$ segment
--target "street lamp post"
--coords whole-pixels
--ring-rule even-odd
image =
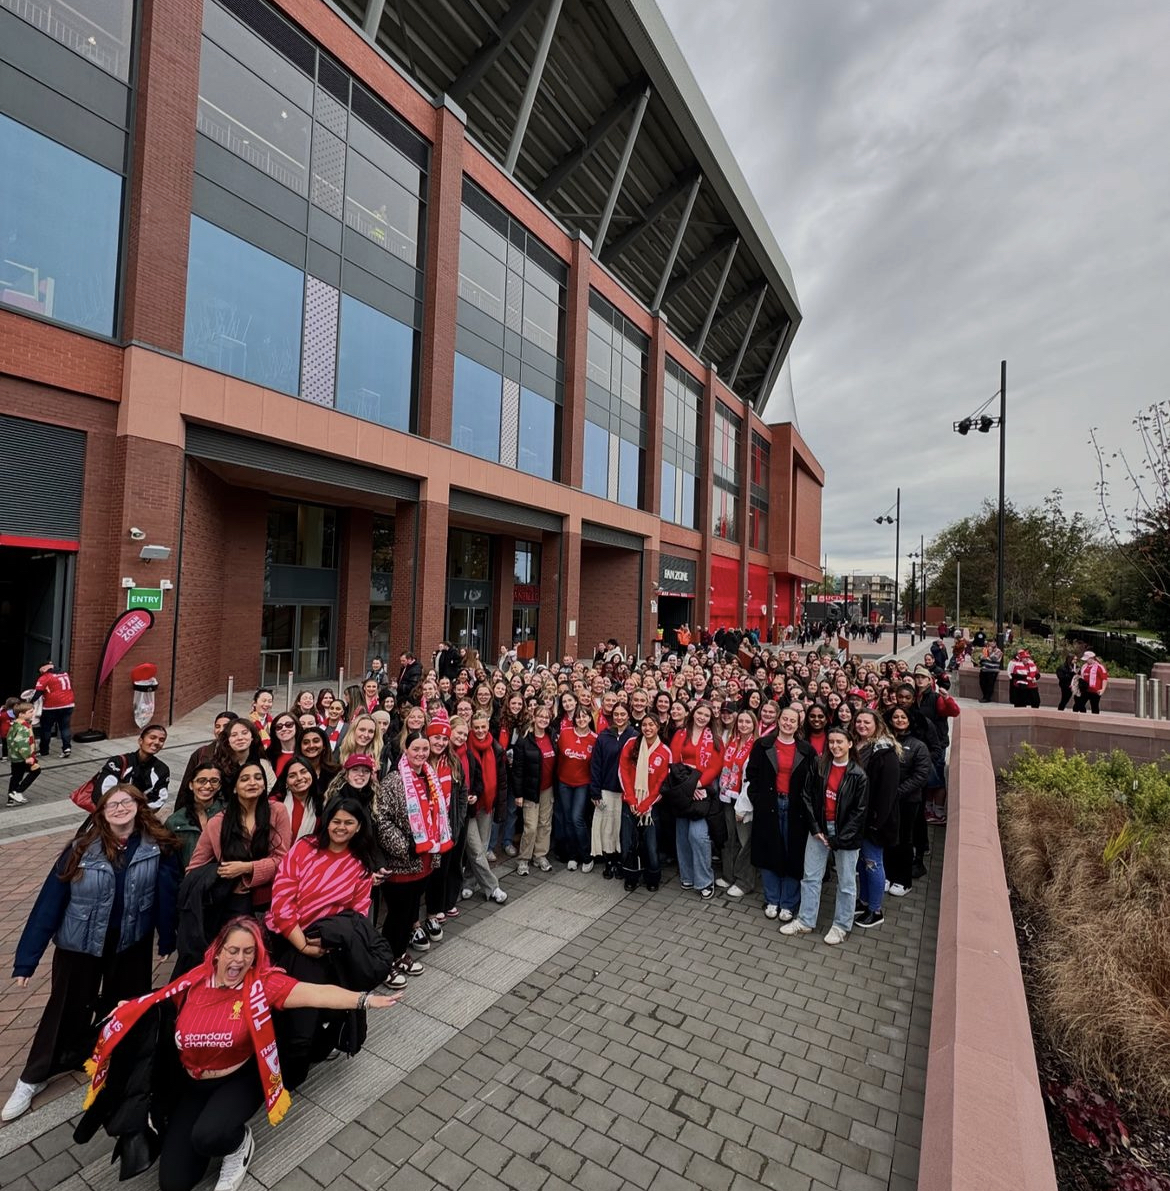
[[[1005,359],[1001,364],[1001,380],[999,392],[1000,410],[998,418],[980,412],[994,397],[968,417],[953,423],[953,430],[961,435],[967,435],[973,428],[982,433],[989,433],[994,426],[999,428],[999,495],[997,537],[996,631],[997,640],[1002,648],[1004,629],[1005,556],[1005,492],[1006,446],[1005,432],[1006,422],[1006,379],[1007,365]]]
[[[918,601],[918,590],[916,570],[919,554],[912,551],[909,556],[912,568],[911,587],[911,597],[909,613],[911,646],[915,645],[915,623]]]
[[[894,622],[894,630],[893,653],[897,654],[898,650],[899,628],[899,605],[900,601],[899,580],[900,546],[900,486],[896,489],[895,514],[891,517],[888,510],[883,514],[874,519],[876,524],[895,524],[895,566],[893,612]]]

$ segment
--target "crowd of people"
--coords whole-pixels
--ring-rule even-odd
[[[557,866],[655,892],[667,866],[677,866],[678,885],[700,898],[753,902],[789,936],[815,928],[825,874],[834,870],[837,890],[826,944],[881,925],[885,898],[909,895],[924,870],[928,822],[945,819],[944,757],[955,704],[925,663],[851,661],[818,652],[758,650],[752,637],[736,634],[637,664],[610,641],[592,659],[540,667],[509,660],[493,671],[444,642],[429,669],[403,653],[395,676],[376,658],[364,680],[344,690],[302,690],[286,710],[274,711],[273,691],[258,690],[247,715],[220,712],[176,784],[162,757],[166,726],[147,724],[133,753],[111,758],[73,797],[90,815],[47,874],[17,948],[13,976],[26,985],[53,942],[49,996],[19,1080],[1,1115],[8,1121],[24,1113],[50,1077],[88,1063],[94,1081],[79,1136],[103,1126],[117,1137],[123,1172],[144,1169],[157,1158],[163,1191],[189,1191],[213,1159],[220,1161],[219,1191],[236,1191],[254,1147],[247,1120],[264,1102],[275,1121],[314,1063],[361,1047],[367,1010],[391,1005],[470,897],[504,903],[503,865],[520,881]],[[155,955],[175,962],[171,981],[152,993]],[[9,730],[9,748],[28,734],[25,709]]]

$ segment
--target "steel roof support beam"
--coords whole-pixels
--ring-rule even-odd
[[[649,88],[645,78],[638,78],[623,88],[608,109],[602,114],[588,131],[580,145],[562,157],[536,189],[534,193],[538,201],[547,201],[579,166],[596,152],[616,124],[639,103],[642,95],[649,95]]]
[[[458,76],[446,89],[446,93],[460,104],[464,103],[466,98],[504,51],[540,0],[515,0],[501,21],[497,33],[486,41],[472,57]],[[371,4],[379,4],[379,0],[371,0]]]
[[[722,326],[742,308],[757,298],[761,288],[766,288],[766,283],[761,280],[735,296],[726,307],[713,322],[710,331]]]
[[[695,354],[701,357],[718,305],[721,300],[739,244],[739,239],[737,235],[732,241],[703,324],[695,344]]]
[[[668,285],[663,300],[668,302],[698,276],[734,242],[738,240],[737,234],[732,230],[717,237],[712,243],[673,278]]]
[[[611,184],[604,209],[596,231],[594,242],[594,252],[600,260],[604,244],[632,155],[651,93],[651,87],[646,83],[638,99],[626,137],[621,156]]]
[[[781,352],[788,336],[788,330],[791,324],[786,322],[780,329],[780,334],[768,364],[764,372],[761,384],[755,398],[754,404],[757,409],[761,408],[762,403],[775,379],[780,363]]]
[[[362,25],[364,34],[371,40],[375,39],[384,11],[386,0],[368,0],[365,11]]]
[[[746,327],[745,332],[726,383],[729,387],[733,387],[745,354],[768,292],[766,284],[761,290]]]
[[[620,255],[646,231],[679,196],[687,191],[693,183],[698,171],[692,170],[679,176],[655,199],[644,210],[641,219],[625,231],[603,252],[597,249],[603,264],[608,264]]]
[[[656,313],[660,311],[664,293],[675,264],[703,180],[701,172],[695,178],[692,184],[671,245],[651,307],[651,311]]]
[[[551,0],[514,129],[504,165],[505,171],[508,175],[514,174],[532,110],[542,80],[543,72],[562,6],[564,0]]]

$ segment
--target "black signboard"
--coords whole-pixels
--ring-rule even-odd
[[[695,560],[661,553],[658,586],[657,590],[659,595],[668,595],[694,597],[695,591],[697,564]]]

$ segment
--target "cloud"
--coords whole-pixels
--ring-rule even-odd
[[[957,0],[937,6],[902,0],[841,5],[745,0],[731,6],[692,0],[658,0],[792,267],[805,318],[790,355],[802,433],[826,469],[822,548],[834,569],[892,569],[893,535],[872,522],[902,488],[903,554],[998,491],[996,435],[955,436],[950,426],[997,392],[1000,359],[1008,359],[1008,495],[1019,504],[1036,503],[1058,486],[1069,510],[1094,511],[1095,462],[1087,444],[1088,427],[1100,424],[1121,443],[1136,410],[1168,395],[1170,337],[1163,328],[1170,263],[1170,77],[1170,5],[1154,0],[1107,5],[1067,0],[1057,8],[1030,0]]]

